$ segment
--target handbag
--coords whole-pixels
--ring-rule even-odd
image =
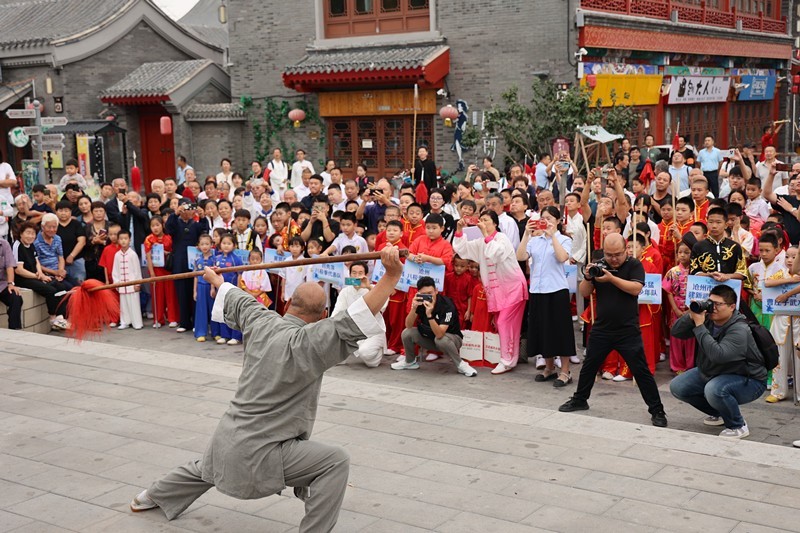
[[[164,263],[164,268],[167,270],[172,271],[174,262],[173,259],[173,253],[171,252],[165,252]]]

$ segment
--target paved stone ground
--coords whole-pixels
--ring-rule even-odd
[[[709,434],[671,401],[666,402],[672,426],[689,426],[698,432],[654,428],[611,418],[649,421],[630,384],[599,384],[590,415],[556,413],[553,408],[570,393],[531,384],[532,368],[492,378],[485,370],[476,380],[461,377],[445,364],[430,364],[415,372],[392,372],[385,368],[368,371],[354,363],[335,368],[325,379],[314,439],[346,446],[352,457],[350,483],[337,531],[398,532],[648,531],[767,532],[800,530],[800,450],[751,441],[726,441]],[[302,503],[293,498],[277,496],[255,501],[235,501],[211,490],[175,521],[169,523],[158,510],[134,515],[126,508],[131,497],[171,467],[201,454],[236,385],[241,351],[193,344],[188,338],[169,331],[111,332],[99,343],[72,344],[58,337],[4,331],[0,345],[0,531],[163,532],[198,531],[294,531],[302,515]],[[756,413],[781,413],[756,406],[747,412],[758,439],[768,423],[754,422]]]

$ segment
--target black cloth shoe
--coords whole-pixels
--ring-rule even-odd
[[[589,409],[589,405],[587,401],[579,399],[572,397],[557,409],[561,412],[569,412],[580,411]]]
[[[667,427],[668,424],[665,412],[661,410],[660,412],[654,413],[651,417],[652,425],[658,427]]]

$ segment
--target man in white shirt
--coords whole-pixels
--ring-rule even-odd
[[[184,184],[185,180],[185,172],[187,168],[193,168],[188,163],[184,155],[180,155],[177,157],[176,180],[178,185]]]
[[[291,189],[295,191],[297,197],[297,201],[300,202],[311,193],[309,187],[310,179],[312,175],[312,171],[308,168],[303,167],[301,174],[301,182],[297,186],[293,185]]]
[[[296,160],[292,166],[291,183],[292,188],[296,188],[302,184],[303,170],[306,169],[310,170],[309,176],[314,173],[314,168],[311,162],[305,160],[305,151],[299,148],[296,152]]]
[[[519,246],[520,238],[519,227],[515,220],[505,213],[503,205],[503,196],[497,193],[492,193],[486,200],[486,207],[490,210],[494,211],[498,216],[499,224],[499,229],[511,242],[513,248],[515,249]]]
[[[761,180],[763,185],[765,183],[770,171],[770,166],[773,164],[783,164],[783,162],[776,159],[776,149],[770,146],[764,149],[765,161],[756,163],[756,174]],[[767,192],[772,192],[777,188],[788,183],[788,173],[785,171],[778,171],[775,175],[773,186],[773,191],[768,191],[764,190],[762,193],[766,198]]]
[[[549,174],[547,169],[550,164],[552,160],[550,154],[543,154],[540,160],[537,164],[535,168],[535,173],[536,187],[541,188],[547,188],[549,181]]]
[[[270,171],[269,177],[272,188],[282,193],[286,189],[289,176],[289,171],[288,164],[282,160],[282,152],[280,148],[275,148],[273,151],[273,159],[267,163],[267,167]]]
[[[719,171],[723,163],[724,159],[720,150],[714,146],[714,138],[710,135],[706,135],[704,142],[704,149],[699,152],[697,156],[697,161],[700,165],[700,167],[709,184],[709,190],[715,197],[719,196]]]

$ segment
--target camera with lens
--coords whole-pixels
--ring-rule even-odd
[[[584,278],[591,279],[603,276],[604,274],[603,269],[609,269],[607,264],[604,260],[600,260],[593,264],[587,265],[584,272]]]
[[[709,299],[705,300],[695,300],[691,301],[689,306],[691,311],[694,313],[702,313],[704,312],[713,313],[714,309],[714,302]]]

